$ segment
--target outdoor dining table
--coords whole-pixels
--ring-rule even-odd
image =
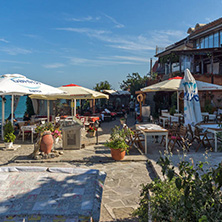
[[[218,124],[214,124],[210,123],[208,124],[198,124],[197,127],[201,128],[208,131],[209,132],[213,134],[214,134],[215,148],[215,152],[217,152],[217,134],[220,132],[222,132],[222,127]]]
[[[150,136],[165,136],[166,138],[166,151],[168,151],[168,130],[167,130],[160,126],[155,124],[138,124],[137,123],[136,128],[142,132],[145,138],[145,154],[147,154],[147,137]]]
[[[29,125],[25,126],[21,126],[22,136],[22,140],[24,143],[24,135],[25,131],[30,131],[31,133],[31,143],[33,143],[33,135],[37,126],[35,125]]]

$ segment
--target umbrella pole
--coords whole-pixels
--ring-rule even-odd
[[[74,99],[74,116],[76,116],[76,99]]]
[[[2,140],[4,140],[4,131],[3,131],[5,116],[5,105],[4,96],[2,96],[2,119],[1,128],[1,132]]]
[[[95,99],[93,99],[93,114],[95,114]]]
[[[179,91],[177,91],[177,110],[179,114]]]
[[[71,115],[73,118],[73,99],[71,99]]]
[[[51,101],[47,100],[47,122],[51,121],[50,120],[50,102]]]
[[[11,100],[11,122],[13,126],[14,112],[14,96],[12,93]]]

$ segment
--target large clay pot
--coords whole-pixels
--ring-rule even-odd
[[[40,150],[44,152],[45,154],[49,154],[51,152],[53,145],[53,143],[54,141],[52,136],[51,133],[46,133],[44,136],[43,134],[40,145]]]
[[[126,151],[121,151],[121,149],[116,149],[110,148],[111,150],[111,155],[114,160],[120,160],[124,159]]]

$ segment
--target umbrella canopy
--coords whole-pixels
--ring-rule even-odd
[[[68,85],[64,85],[61,87],[58,88],[68,93],[64,96],[67,97],[71,97],[77,99],[85,98],[90,99],[99,99],[104,98],[108,99],[109,97],[109,96],[103,93],[98,92],[81,86],[74,84],[70,84]]]
[[[103,93],[98,92],[81,86],[74,84],[70,84],[68,85],[64,85],[58,88],[59,89],[67,93],[64,95],[55,95],[57,96],[51,95],[47,96],[39,95],[31,95],[30,98],[35,99],[45,99],[49,100],[64,99],[68,99],[72,100],[72,104],[74,104],[72,108],[72,115],[75,116],[76,114],[76,99],[94,99],[92,100],[104,98],[109,99],[109,96]]]
[[[5,74],[0,77],[0,94],[3,95],[17,95],[34,94],[51,95],[62,94],[66,94],[61,90],[56,88],[42,83],[34,80],[29,79],[22,75],[18,74]]]
[[[12,96],[11,107],[11,122],[13,123],[14,103],[14,95],[38,94],[45,95],[50,95],[65,94],[65,92],[61,90],[51,86],[42,83],[34,80],[29,79],[22,75],[18,74],[7,74],[0,76],[0,95],[2,96],[6,95],[10,95]],[[4,102],[2,102],[2,137],[3,139],[3,135],[4,115]]]
[[[81,86],[74,84],[70,84],[68,85],[64,85],[58,88],[59,89],[65,92],[67,94],[61,95],[52,95],[47,96],[41,95],[31,95],[30,98],[35,99],[47,99],[51,100],[62,99],[99,99],[104,98],[108,99],[109,97],[109,96],[103,93],[98,92]]]
[[[146,92],[164,91],[183,91],[182,77],[177,77],[179,76],[172,78],[171,78],[167,80],[157,83],[141,89],[141,91]],[[199,91],[212,90],[222,90],[222,86],[214,84],[204,82],[200,81],[196,81],[197,86]]]
[[[184,115],[185,125],[190,124],[192,124],[193,125],[202,121],[202,118],[200,105],[198,93],[198,87],[196,82],[194,78],[188,69],[186,69],[185,72],[184,78],[182,82],[184,90]]]

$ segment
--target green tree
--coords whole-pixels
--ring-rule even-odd
[[[35,114],[34,112],[33,103],[32,105],[32,101],[27,95],[26,104],[26,113],[30,114],[28,115],[31,116]]]
[[[107,81],[101,81],[100,83],[96,83],[96,85],[93,89],[96,91],[106,90],[110,90],[111,88],[111,84]]]
[[[133,74],[128,74],[127,76],[127,80],[122,80],[124,81],[120,84],[120,88],[123,90],[127,90],[129,89],[131,94],[135,96],[135,92],[140,90],[142,88],[146,86],[146,82],[148,81],[148,76],[146,75],[142,77],[139,73],[131,73]]]

